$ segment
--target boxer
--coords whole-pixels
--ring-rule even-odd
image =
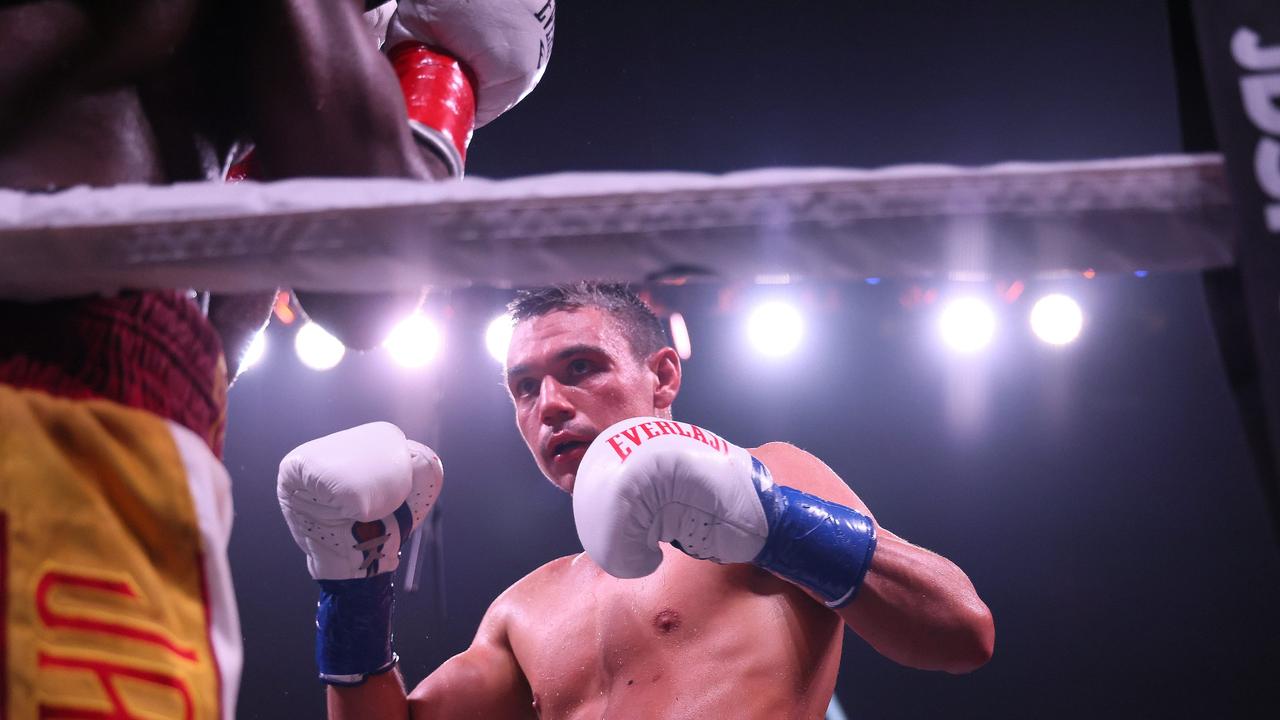
[[[254,332],[264,325],[273,294],[212,297],[206,316],[185,290],[134,290],[113,295],[37,302],[0,301],[0,593],[0,650],[0,717],[234,717],[240,665],[240,633],[225,554],[231,519],[229,480],[220,462],[227,387]],[[79,185],[147,184],[220,179],[231,147],[245,137],[253,139],[260,180],[306,175],[432,178],[438,174],[413,137],[397,76],[360,19],[364,4],[350,0],[124,0],[108,3],[67,0],[28,0],[0,5],[0,186],[41,193]],[[454,25],[485,18],[455,14],[440,19],[430,40],[475,32]],[[487,67],[487,45],[440,47],[446,53],[463,50],[476,67]],[[494,25],[487,39],[501,47],[510,27]],[[413,2],[418,13],[450,3]],[[524,76],[535,82],[540,68],[531,64]]]
[[[654,314],[624,286],[586,282],[522,293],[509,308],[516,323],[507,358],[506,377],[518,427],[542,474],[572,497],[575,521],[586,553],[553,560],[511,586],[488,608],[470,648],[444,663],[406,695],[389,640],[391,606],[386,573],[344,578],[343,592],[363,598],[319,617],[318,659],[328,688],[331,718],[608,717],[822,717],[833,692],[846,625],[884,656],[910,667],[964,673],[983,665],[993,653],[994,625],[989,611],[962,570],[940,555],[912,545],[883,527],[845,481],[817,458],[787,443],[770,443],[748,450],[671,415],[682,381],[680,360]],[[406,501],[415,477],[404,457],[413,447],[396,436],[379,458],[357,451],[361,441],[355,438],[301,446],[281,464],[280,503],[296,537],[322,518],[338,518],[349,539],[354,521],[369,521]],[[361,566],[360,556],[348,538],[346,569]],[[319,555],[312,542],[300,541],[315,568]],[[383,541],[379,561],[389,561],[397,546]],[[298,494],[335,501],[291,503]]]

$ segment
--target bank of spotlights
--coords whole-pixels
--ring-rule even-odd
[[[768,301],[757,306],[751,313],[747,322],[747,334],[752,346],[761,354],[770,357],[781,357],[793,353],[799,346],[805,331],[803,316],[795,307],[787,303],[778,301]]]
[[[420,313],[414,313],[396,325],[383,343],[383,347],[387,350],[395,362],[406,368],[420,368],[425,366],[437,356],[443,344],[443,334],[437,324],[431,319]]]
[[[994,336],[996,328],[996,316],[988,304],[974,298],[963,298],[951,302],[943,310],[939,318],[939,329],[944,342],[955,351],[964,354],[975,353],[989,345]]]
[[[508,348],[513,332],[513,325],[511,317],[504,313],[490,321],[485,332],[485,345],[490,355],[501,364],[505,364]]]
[[[334,367],[342,360],[346,350],[340,341],[318,325],[313,322],[308,322],[299,329],[295,337],[295,350],[301,362],[308,367],[317,370],[328,370]]]
[[[1060,294],[1052,294],[1042,298],[1035,303],[1030,315],[1030,323],[1033,331],[1037,337],[1048,344],[1059,346],[1067,344],[1077,339],[1081,333],[1083,322],[1083,315],[1079,304],[1070,297]]]
[[[265,353],[266,347],[266,338],[264,330],[259,330],[254,336],[240,361],[240,372],[244,372],[254,366],[261,360]]]

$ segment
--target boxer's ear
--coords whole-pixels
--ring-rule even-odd
[[[680,389],[682,374],[680,359],[676,351],[669,347],[665,347],[651,355],[648,360],[648,366],[654,377],[654,405],[656,410],[666,410],[671,407]]]

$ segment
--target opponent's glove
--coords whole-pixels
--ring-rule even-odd
[[[853,509],[774,483],[766,466],[747,452],[706,430],[685,423],[640,416],[616,424],[602,431],[584,454],[574,481],[573,506],[578,535],[587,553],[604,571],[621,578],[641,577],[654,571],[663,559],[657,543],[666,541],[692,557],[724,563],[750,562],[817,593],[832,608],[850,604],[869,567],[875,548],[875,527],[871,520]]]
[[[482,127],[516,104],[536,86],[549,60],[554,36],[555,0],[400,0],[396,14],[390,21],[385,46],[398,75],[405,98],[411,126],[419,143],[443,160],[455,177],[461,176],[465,152],[473,127]]]
[[[295,448],[281,461],[277,491],[280,506],[293,537],[307,555],[308,570],[322,587],[317,612],[316,656],[321,679],[332,684],[359,684],[369,675],[385,671],[395,664],[390,625],[394,595],[392,578],[399,561],[399,551],[412,529],[423,521],[441,490],[443,479],[442,463],[432,449],[406,438],[397,426],[377,421],[317,439]]]

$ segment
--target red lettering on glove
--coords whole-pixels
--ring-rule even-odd
[[[728,443],[709,432],[688,424],[688,431],[677,421],[646,421],[634,425],[610,437],[607,441],[619,458],[620,462],[625,462],[632,452],[634,447],[639,447],[644,441],[665,435],[676,435],[697,441],[723,454],[728,454]]]

